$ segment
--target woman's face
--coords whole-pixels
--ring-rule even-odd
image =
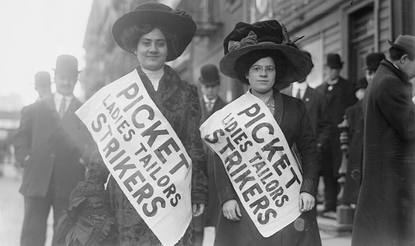
[[[136,54],[141,67],[148,70],[154,71],[162,68],[165,63],[168,54],[167,43],[164,35],[158,28],[154,28],[151,32],[143,35],[139,40],[137,45]]]
[[[247,75],[246,75],[250,85],[253,91],[254,92],[262,94],[269,92],[273,87],[275,82],[276,72],[275,63],[271,57],[266,57],[260,59],[251,66]]]

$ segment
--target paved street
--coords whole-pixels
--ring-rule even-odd
[[[5,165],[3,177],[0,177],[0,246],[18,246],[20,241],[20,233],[23,220],[23,212],[24,208],[23,203],[23,197],[18,191],[21,181],[21,177],[11,165]],[[351,238],[350,233],[340,237],[328,234],[321,231],[321,234],[323,246],[350,246]],[[46,245],[50,245],[50,241],[52,234],[52,222],[50,219],[48,222],[49,227],[48,230],[48,240]],[[52,218],[51,214],[48,218]]]

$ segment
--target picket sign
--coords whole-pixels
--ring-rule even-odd
[[[298,204],[302,175],[297,161],[294,157],[282,131],[267,107],[262,101],[248,91],[248,92],[212,115],[200,128],[202,138],[205,142],[221,159],[230,180],[242,204],[261,235],[265,237],[269,237],[294,221],[300,214]]]
[[[192,218],[191,203],[191,176],[192,169],[191,160],[174,130],[149,96],[136,70],[104,87],[91,97],[76,113],[88,128],[97,144],[105,164],[116,181],[135,209],[163,245],[173,245],[178,242],[185,232]]]

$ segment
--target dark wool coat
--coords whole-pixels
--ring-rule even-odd
[[[347,167],[346,180],[344,186],[344,191],[342,201],[343,204],[356,204],[359,192],[361,181],[362,172],[363,152],[363,136],[364,126],[362,106],[362,101],[358,101],[356,104],[346,109],[346,116],[349,127],[348,132],[348,160]]]
[[[219,219],[215,244],[217,246],[224,246],[233,245],[244,246],[260,245],[269,246],[288,245],[292,246],[297,245],[321,245],[321,241],[318,227],[316,219],[316,212],[315,208],[308,212],[301,214],[300,217],[280,231],[268,238],[262,237],[242,205],[227,175],[219,156],[215,155],[215,175],[217,187],[220,187],[219,192],[219,196],[221,204],[231,199],[236,199],[240,205],[242,216],[241,220],[237,222],[226,219],[221,212]],[[315,196],[318,182],[318,171],[316,143],[308,114],[303,102],[301,100],[282,94],[276,90],[274,92],[275,108],[274,117],[279,125],[284,134],[289,146],[297,145],[301,157],[303,173],[303,182],[300,190]],[[305,226],[299,230],[299,224]]]
[[[399,245],[415,245],[415,106],[412,100],[412,86],[406,75],[395,67],[391,62],[384,60],[379,67],[372,82],[367,89],[363,103],[364,121],[364,155],[362,183],[357,205],[352,240],[352,245],[370,245],[377,246],[382,245],[386,246]]]
[[[350,107],[357,102],[354,91],[353,84],[341,77],[340,77],[337,83],[333,85],[333,89],[329,91],[329,86],[326,82],[316,88],[318,90],[324,93],[325,97],[326,96],[328,108],[328,113],[333,125],[333,129],[332,134],[330,138],[331,150],[330,148],[331,154],[333,169],[333,173],[334,177],[338,177],[338,170],[340,166],[342,158],[342,152],[340,148],[340,139],[339,141],[341,130],[337,126],[343,121],[346,108]]]
[[[212,226],[216,226],[220,212],[220,208],[219,197],[218,199],[216,184],[214,180],[214,170],[213,165],[214,153],[205,143],[203,147],[204,147],[207,161],[207,172],[209,180],[209,201],[207,206],[203,215],[204,219],[203,227]],[[201,96],[200,101],[202,115],[200,123],[201,125],[207,119],[215,112],[221,109],[226,106],[226,102],[219,97],[216,99],[215,103],[211,112],[206,109],[206,103]]]
[[[207,179],[203,171],[206,162],[199,130],[200,112],[199,98],[196,86],[189,84],[181,79],[169,66],[165,65],[163,78],[161,78],[158,91],[155,91],[149,79],[142,71],[140,67],[136,69],[148,93],[159,109],[168,121],[183,144],[188,154],[192,161],[192,183],[191,196],[192,204],[207,204],[208,200],[208,184]],[[110,194],[111,206],[115,213],[117,223],[118,235],[118,241],[117,245],[162,245],[157,238],[136,211],[114,179],[111,177],[109,181],[108,188]],[[88,169],[86,182],[102,185],[106,182],[109,172],[104,163],[96,151]],[[192,245],[192,236],[191,227],[189,227],[186,233],[177,245]]]
[[[26,107],[22,112],[22,116],[21,123],[14,138],[14,143],[16,160],[23,165],[24,169],[23,179],[20,191],[24,196],[31,197],[46,197],[49,188],[53,188],[52,193],[55,198],[68,200],[71,192],[79,181],[84,180],[85,176],[85,165],[80,163],[80,159],[84,157],[84,163],[88,163],[89,156],[94,146],[93,139],[84,125],[74,113],[82,105],[75,97],[71,102],[62,120],[56,110],[53,95]],[[30,155],[29,159],[24,161],[25,157]]]

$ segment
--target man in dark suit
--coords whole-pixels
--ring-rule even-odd
[[[329,141],[330,134],[332,130],[332,124],[330,120],[329,116],[327,112],[327,106],[326,99],[323,93],[315,89],[308,86],[307,77],[299,81],[292,83],[290,86],[280,91],[283,93],[297,98],[302,99],[307,109],[311,122],[312,127],[317,140],[317,150],[320,152],[322,148],[327,148]],[[311,54],[306,51],[302,52],[311,59]]]
[[[412,84],[408,81],[415,77],[415,36],[407,35],[400,35],[391,46],[389,50],[389,59],[381,62],[372,82],[368,85],[363,102],[364,128],[364,136],[363,169],[362,182],[357,203],[352,239],[352,245],[415,245],[415,187],[414,183],[415,177],[415,106],[412,100]]]
[[[339,190],[339,186],[337,180],[339,176],[338,172],[342,158],[342,152],[340,148],[340,137],[341,129],[337,127],[343,120],[346,108],[357,102],[357,100],[354,94],[354,85],[340,76],[340,72],[342,68],[343,64],[338,54],[328,54],[325,66],[326,78],[322,85],[318,86],[316,89],[323,93],[326,97],[328,108],[328,113],[333,125],[333,130],[330,139],[330,148],[326,148],[322,150],[322,164],[321,175],[323,176],[324,186],[325,206],[322,212],[335,212],[337,205],[337,195]]]
[[[200,72],[201,76],[199,80],[201,87],[202,96],[200,98],[200,105],[202,114],[200,124],[201,124],[215,112],[223,108],[227,103],[219,97],[220,83],[220,78],[218,68],[212,64],[207,64],[202,67]],[[215,234],[215,228],[220,212],[220,205],[217,193],[217,189],[215,183],[213,166],[214,152],[211,150],[204,144],[204,148],[207,159],[207,171],[209,179],[209,200],[203,216],[203,224],[204,230],[203,237],[206,244],[210,244],[206,241],[214,240]]]
[[[14,139],[14,143],[16,160],[21,163],[24,169],[23,181],[20,191],[24,197],[25,207],[24,219],[21,237],[21,245],[44,245],[46,239],[47,219],[51,207],[53,208],[54,228],[55,228],[61,211],[67,208],[70,193],[79,181],[84,180],[85,172],[85,165],[89,158],[89,154],[94,145],[92,138],[87,129],[74,113],[82,104],[74,97],[73,92],[78,76],[77,59],[69,55],[62,55],[57,58],[54,81],[56,86],[56,93],[27,107],[23,113],[20,125]],[[52,245],[56,245],[55,238]]]

